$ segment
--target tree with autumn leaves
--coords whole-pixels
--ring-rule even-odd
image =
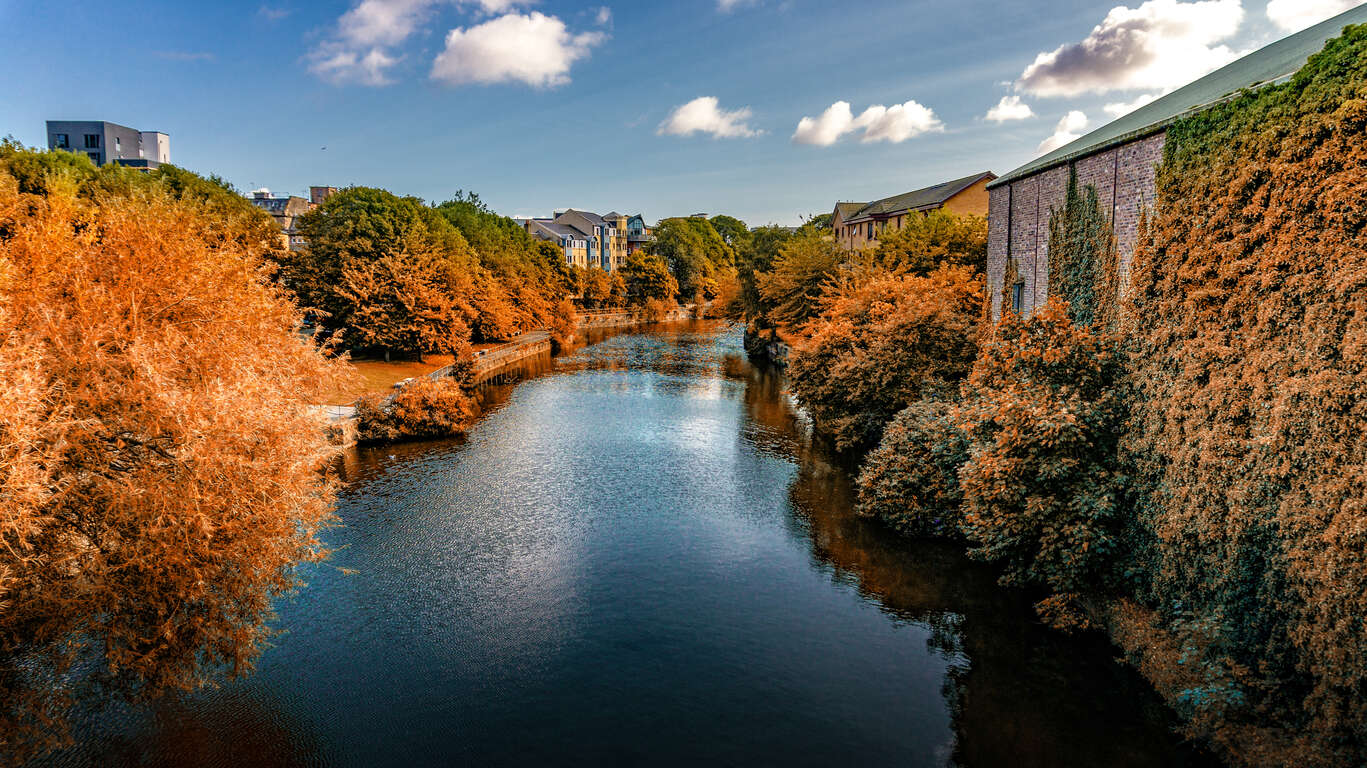
[[[272,278],[272,223],[227,187],[166,167],[148,175],[6,146],[0,149],[0,498],[0,729],[0,754],[12,761],[62,740],[67,703],[91,686],[135,698],[201,685],[223,672],[246,673],[269,640],[272,599],[298,586],[297,566],[326,554],[316,534],[331,522],[334,482],[322,469],[334,452],[309,402],[343,374],[299,328],[304,317]]]

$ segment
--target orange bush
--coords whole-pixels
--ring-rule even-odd
[[[794,349],[788,370],[794,393],[812,415],[819,429],[832,437],[841,451],[863,451],[877,444],[885,425],[899,412],[924,396],[953,391],[972,367],[981,312],[982,279],[968,267],[942,267],[925,276],[882,274],[827,298],[824,313],[814,322],[811,337]]]
[[[368,443],[445,438],[463,435],[475,418],[477,411],[475,403],[458,381],[448,378],[437,380],[423,376],[404,386],[389,399],[372,392],[357,402],[357,436],[359,441]]]
[[[331,521],[334,483],[318,470],[333,454],[310,399],[334,387],[338,369],[297,333],[301,315],[269,281],[261,256],[268,244],[224,235],[224,220],[191,201],[178,201],[153,180],[95,204],[75,197],[73,180],[58,173],[46,177],[45,196],[23,194],[0,162],[0,497],[0,754],[20,755],[62,734],[61,700],[89,683],[133,697],[200,685],[226,667],[232,674],[247,671],[266,643],[272,598],[297,587],[296,565],[325,555],[315,533]]]

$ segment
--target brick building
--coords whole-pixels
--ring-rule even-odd
[[[1120,273],[1124,282],[1136,246],[1140,215],[1154,198],[1156,169],[1163,156],[1167,127],[1178,120],[1235,97],[1241,90],[1286,80],[1347,25],[1367,23],[1366,4],[1258,50],[987,184],[990,196],[988,278],[993,318],[1000,317],[1003,296],[1016,311],[1028,313],[1047,300],[1049,218],[1053,209],[1062,207],[1070,172],[1076,170],[1080,186],[1094,185],[1103,206],[1111,213],[1120,260]],[[1017,279],[1002,292],[1008,258],[1015,262]]]

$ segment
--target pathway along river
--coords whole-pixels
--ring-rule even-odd
[[[492,409],[466,440],[360,450],[349,457],[331,565],[308,571],[309,587],[280,606],[278,626],[286,630],[250,678],[160,704],[152,712],[108,711],[79,732],[80,746],[53,757],[59,765],[266,766],[554,765],[1163,766],[1204,764],[1172,735],[1170,714],[1099,638],[1067,638],[1039,627],[1024,596],[997,586],[993,574],[949,547],[902,540],[851,512],[849,477],[812,446],[779,377],[744,362],[738,329],[701,323],[605,340],[544,365],[542,374],[517,385],[491,388]]]

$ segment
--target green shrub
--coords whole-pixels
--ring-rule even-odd
[[[964,504],[963,532],[974,545],[971,555],[1003,565],[1003,583],[1044,587],[1057,595],[1040,606],[1042,615],[1060,625],[1082,623],[1076,600],[1104,589],[1112,580],[1121,523],[1117,455],[1124,405],[1119,386],[1122,359],[1114,339],[1070,322],[1065,304],[1053,298],[1026,320],[1008,311],[993,336],[986,340],[964,389],[963,402],[955,418],[971,440],[970,457],[960,473]]]
[[[922,399],[897,415],[885,430],[880,445],[868,455],[858,479],[860,513],[878,517],[903,534],[920,537],[958,537],[961,518],[960,506],[962,499],[957,473],[968,458],[968,438],[952,419],[953,403]]]

